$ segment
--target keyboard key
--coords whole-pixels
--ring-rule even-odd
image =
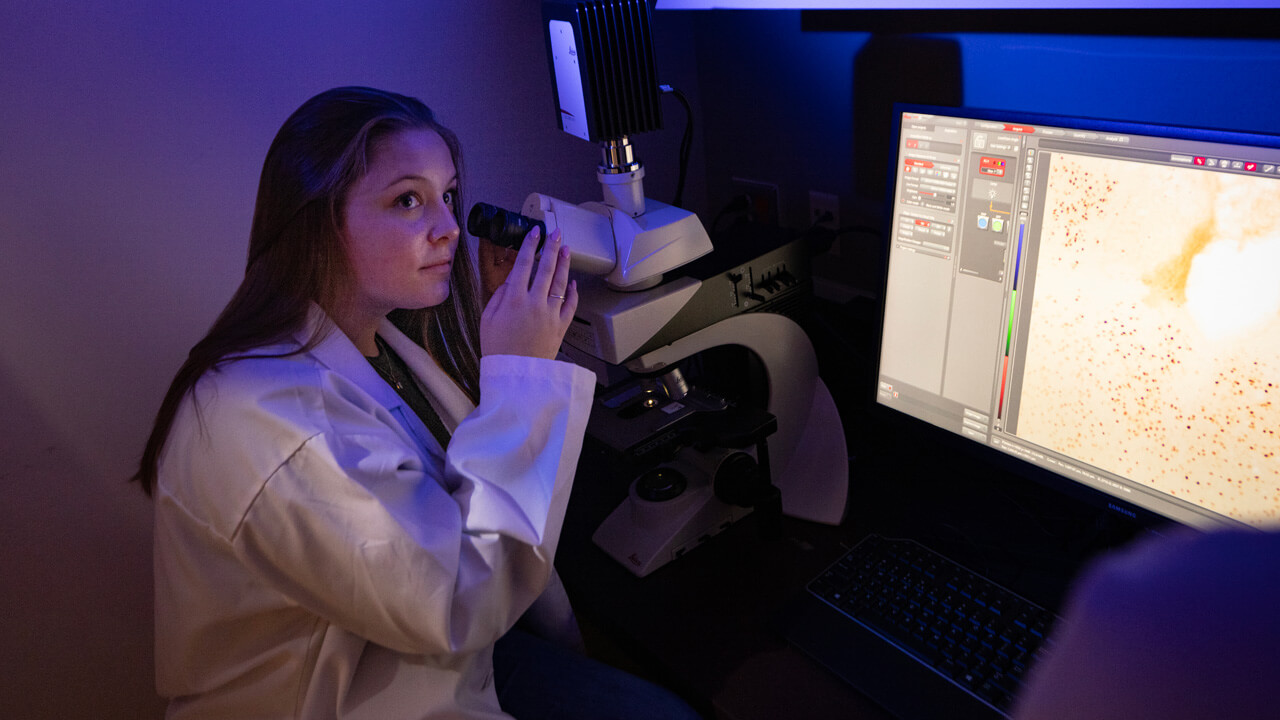
[[[1009,708],[1027,670],[1049,646],[1046,639],[1056,616],[913,541],[871,535],[852,549],[808,585],[810,591],[970,692],[999,709]]]

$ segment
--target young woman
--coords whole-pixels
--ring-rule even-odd
[[[553,360],[579,299],[568,277],[568,253],[554,231],[535,259],[536,237],[527,239],[481,313],[476,269],[460,237],[462,164],[457,139],[416,99],[365,88],[337,88],[310,99],[285,122],[267,153],[258,193],[244,281],[205,337],[195,345],[165,396],[136,477],[156,501],[155,547],[157,682],[173,718],[505,718],[494,685],[493,647],[523,615],[544,618],[548,634],[574,639],[577,626],[551,566],[592,399],[593,375],[574,365]],[[535,705],[538,692],[513,688],[511,705]],[[564,675],[566,693],[592,690]],[[655,702],[683,707],[659,691]]]

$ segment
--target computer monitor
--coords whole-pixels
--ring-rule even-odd
[[[1050,485],[1096,501],[1122,515],[1204,528],[1272,526],[1280,519],[1280,137],[1021,113],[899,104],[895,108],[887,264],[875,405],[927,430],[945,434]]]

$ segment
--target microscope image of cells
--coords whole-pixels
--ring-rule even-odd
[[[1274,179],[1137,163],[1116,159],[1054,154],[1048,164],[1047,211],[1042,224],[1021,395],[1014,431],[1023,438],[1258,527],[1280,524],[1280,280],[1280,183]]]

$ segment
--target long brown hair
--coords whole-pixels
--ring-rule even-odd
[[[449,148],[458,176],[458,193],[453,208],[460,229],[465,227],[462,217],[463,166],[460,146],[455,134],[440,124],[430,109],[418,99],[365,87],[342,87],[326,91],[306,101],[285,121],[269,148],[261,174],[249,242],[248,258],[244,280],[208,332],[191,350],[163,398],[134,479],[151,495],[156,482],[159,459],[179,406],[201,376],[224,363],[255,355],[252,350],[290,339],[304,327],[312,303],[331,308],[351,272],[342,245],[343,205],[350,187],[366,172],[367,159],[376,142],[395,132],[426,128],[439,134]],[[389,316],[396,326],[421,344],[472,399],[478,403],[480,299],[474,267],[465,239],[458,243],[453,265],[450,296],[444,303],[431,308],[395,311]],[[320,333],[289,354],[305,353],[324,338]]]

